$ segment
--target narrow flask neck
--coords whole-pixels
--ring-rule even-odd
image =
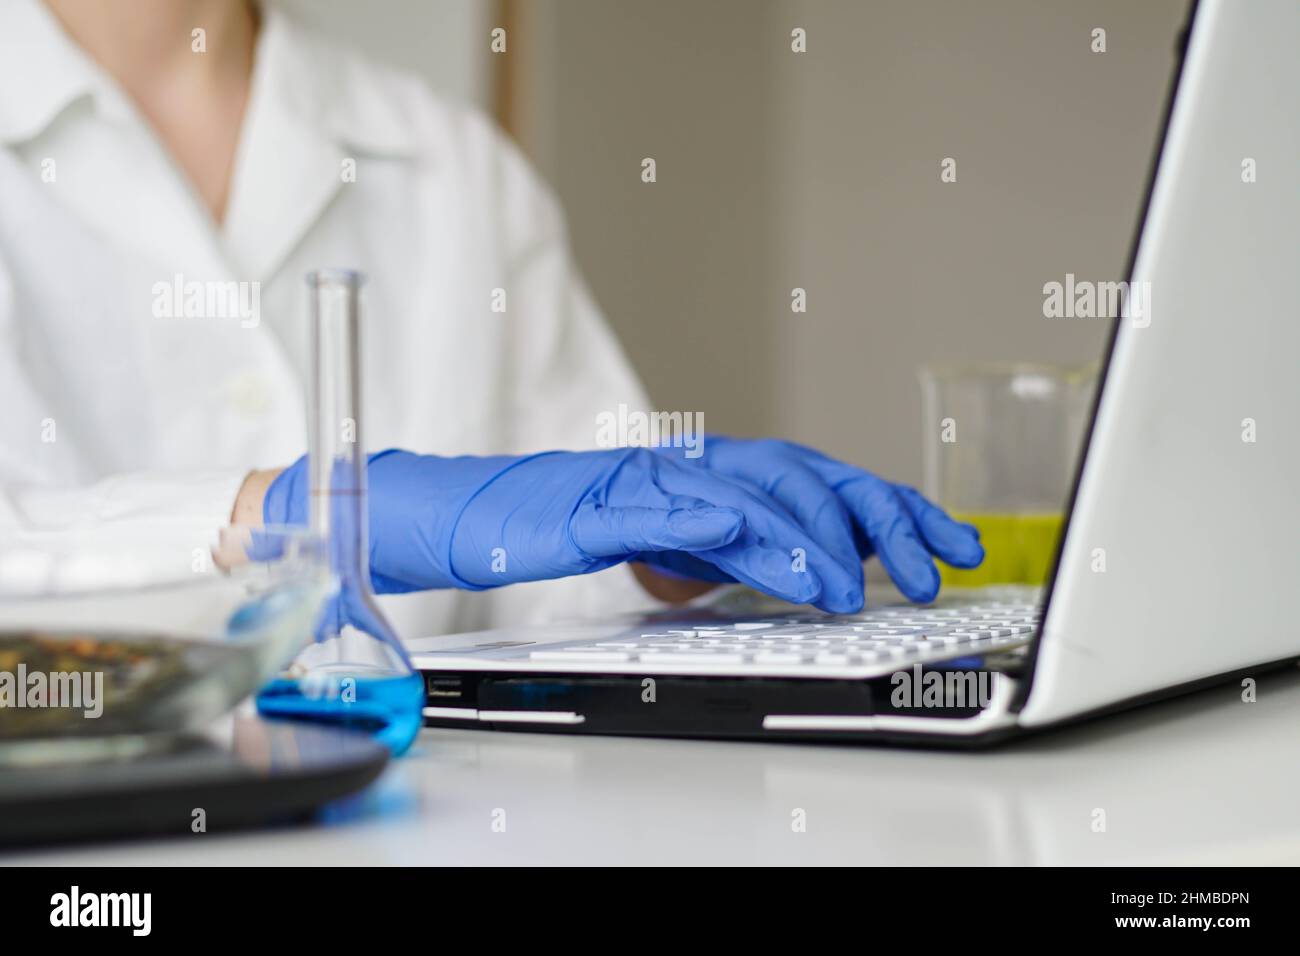
[[[309,462],[312,528],[328,545],[332,572],[342,582],[362,591],[369,589],[365,455],[360,426],[358,329],[360,277],[353,273],[314,274],[309,280],[310,340],[312,363],[309,385]]]

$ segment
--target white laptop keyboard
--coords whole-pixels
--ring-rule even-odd
[[[989,600],[968,604],[929,607],[891,606],[846,616],[795,613],[754,620],[676,623],[626,632],[608,639],[546,645],[533,650],[517,649],[534,665],[554,665],[558,669],[597,670],[681,673],[695,667],[715,674],[720,667],[736,673],[802,673],[870,669],[888,670],[915,662],[1009,651],[1030,641],[1039,625],[1040,609],[1034,604],[1008,600]]]

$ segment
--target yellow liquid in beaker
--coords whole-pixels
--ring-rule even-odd
[[[953,513],[954,519],[976,525],[986,554],[983,563],[974,569],[960,569],[938,562],[943,585],[953,587],[978,587],[1001,584],[1044,585],[1051,567],[1063,521],[1062,514],[958,513]]]

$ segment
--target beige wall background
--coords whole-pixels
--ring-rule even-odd
[[[1011,358],[1084,365],[1101,354],[1106,330],[1100,321],[1043,319],[1042,284],[1070,273],[1094,279],[1121,278],[1186,6],[1184,0],[986,0],[655,0],[511,0],[502,11],[511,24],[511,125],[568,209],[574,248],[589,281],[660,408],[703,412],[710,430],[800,439],[904,481],[921,481],[921,421],[916,369],[924,361]],[[791,288],[807,289],[808,313],[791,313]],[[656,158],[658,182],[641,183],[640,161]],[[807,30],[807,53],[790,52],[790,31]],[[940,182],[940,161],[957,161],[957,183]],[[1106,29],[1106,53],[1090,52],[1091,30]]]
[[[776,434],[814,444],[900,480],[920,482],[921,424],[916,369],[923,361],[1008,358],[1082,364],[1098,357],[1106,334],[1100,321],[1043,319],[1041,286],[1072,271],[1081,278],[1120,279],[1153,145],[1186,0],[400,0],[274,0],[381,59],[419,71],[444,94],[497,111],[566,206],[576,258],[660,408],[702,412],[708,429],[749,435]],[[489,53],[489,30],[508,28],[507,53]],[[808,313],[792,314],[789,295],[795,286],[807,289]],[[656,158],[658,182],[641,183],[640,162]],[[807,53],[790,52],[790,31],[807,31]],[[957,183],[940,182],[940,161],[957,161]],[[1091,30],[1106,29],[1107,52],[1091,53]]]

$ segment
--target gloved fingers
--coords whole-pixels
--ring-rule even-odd
[[[804,461],[810,450],[787,442],[774,440],[740,441],[721,439],[709,444],[703,460],[714,473],[756,486],[782,508],[794,522],[800,525],[834,558],[840,562],[860,588],[862,583],[862,557],[855,542],[853,520],[843,503],[824,478]]]
[[[794,604],[814,604],[824,609],[822,599],[824,585],[816,572],[810,567],[800,569],[795,566],[784,547],[773,547],[747,529],[739,539],[731,544],[715,550],[696,553],[696,557],[713,565],[734,579],[750,587]]]
[[[693,511],[701,505],[734,512],[743,517],[741,530],[730,543],[712,547],[679,547],[674,550],[687,551],[731,578],[792,603],[815,603],[823,594],[822,567],[835,567],[835,562],[786,515],[780,505],[746,483],[715,475],[695,465],[677,463],[664,458],[639,455],[628,458],[628,465],[606,489],[607,500],[644,495],[652,488],[675,511]],[[672,552],[664,551],[648,555],[651,564],[656,563]]]
[[[736,579],[713,563],[705,560],[694,553],[668,551],[664,552],[647,552],[634,559],[673,576],[716,583],[735,583]]]
[[[794,603],[815,603],[825,595],[825,604],[834,609],[860,607],[861,589],[851,577],[774,499],[744,480],[714,473],[697,460],[682,462],[659,453],[635,449],[622,455],[618,469],[599,490],[603,501],[637,503],[654,500],[670,507],[699,503],[733,509],[743,515],[744,529],[730,545],[712,548],[683,548],[741,582]]]
[[[820,476],[802,463],[791,461],[780,467],[779,472],[766,486],[768,493],[791,513],[795,519],[844,569],[860,591],[863,585],[862,559],[857,550],[853,536],[853,519],[841,499]]]
[[[846,613],[860,609],[863,599],[857,561],[849,569],[831,556],[812,533],[800,525],[777,500],[744,479],[658,458],[655,483],[670,500],[683,493],[719,506],[733,507],[745,515],[745,530],[734,544],[720,554],[699,555],[743,582],[787,600],[811,604],[833,612]]]
[[[791,603],[800,604],[818,603],[824,587],[814,570],[796,571],[785,552],[766,545],[753,536],[742,533],[741,538],[731,544],[714,550],[697,552],[667,551],[648,553],[638,556],[639,560],[673,574],[718,583],[738,582]]]
[[[845,497],[852,496],[859,504],[854,510],[863,529],[860,544],[878,552],[890,575],[910,599],[928,601],[937,593],[937,572],[928,556],[923,560],[909,541],[911,530],[931,552],[953,566],[967,568],[977,566],[985,557],[977,531],[973,526],[957,522],[914,489],[900,485],[893,485],[863,470],[828,457],[811,449],[803,449],[809,464]],[[901,521],[891,535],[885,533],[894,511],[886,487],[891,488],[911,522]],[[887,522],[867,520],[878,508]],[[898,541],[887,554],[881,543]],[[930,586],[932,580],[936,589],[932,594]]]
[[[690,507],[658,508],[632,506],[622,507],[587,502],[575,512],[569,526],[574,545],[591,558],[621,558],[639,552],[711,550],[732,543],[741,532],[746,518],[740,511],[729,507],[715,507],[701,501]]]
[[[780,555],[784,570],[778,581],[792,572],[797,576],[807,574],[820,583],[819,593],[795,603],[811,603],[831,613],[852,613],[861,609],[864,601],[861,562],[855,557],[837,558],[823,545],[820,534],[788,513],[786,507],[761,489],[742,479],[712,474],[708,475],[710,499],[740,508],[746,516],[746,529],[737,543],[749,543],[751,547],[761,545]],[[755,563],[755,569],[770,575],[775,569],[770,559],[765,557]],[[740,562],[742,573],[754,573],[744,569],[745,556],[728,553],[722,558]],[[734,568],[720,564],[725,570],[743,580]],[[810,593],[808,588],[795,587],[799,593]]]
[[[892,485],[870,473],[859,471],[856,476],[838,486],[837,490],[862,528],[892,580],[909,600],[919,603],[928,603],[936,597],[940,586],[938,571],[910,512]]]
[[[924,541],[931,551],[948,564],[960,568],[972,568],[978,566],[984,558],[984,550],[980,542],[978,530],[972,525],[956,521],[913,488],[895,484],[894,488],[913,518]]]

